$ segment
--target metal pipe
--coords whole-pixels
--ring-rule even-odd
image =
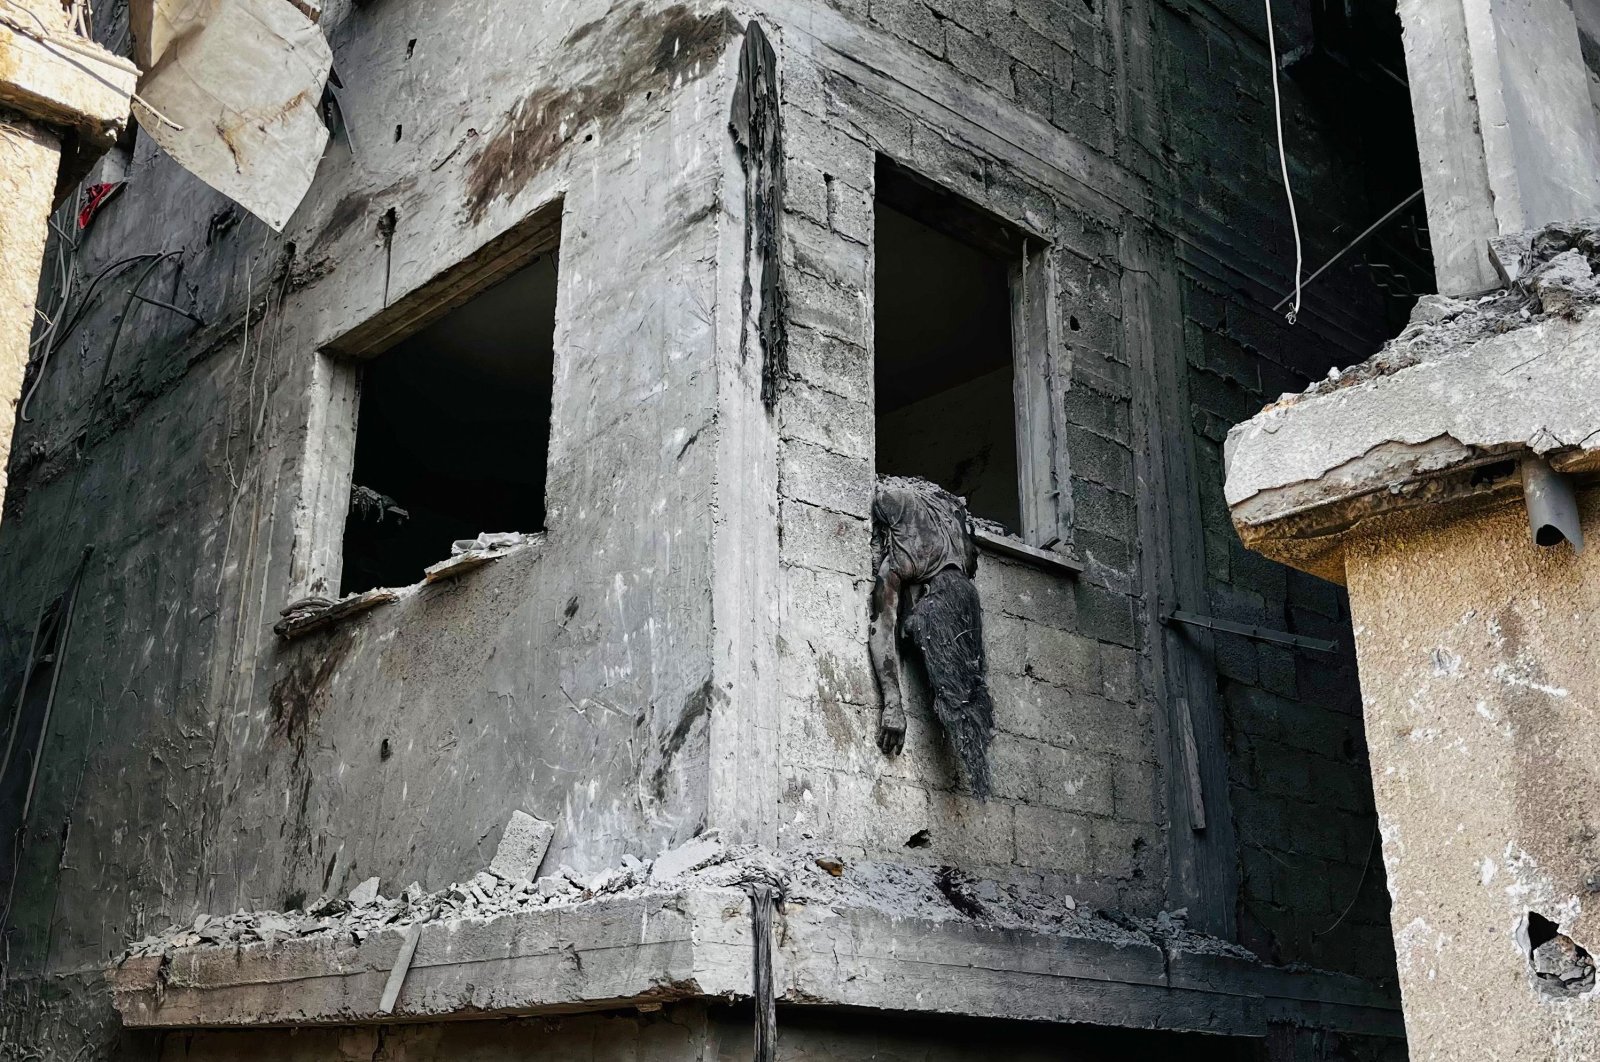
[[[1557,546],[1564,541],[1570,543],[1574,552],[1582,552],[1584,541],[1576,494],[1570,477],[1556,472],[1542,456],[1530,455],[1521,460],[1521,472],[1525,501],[1531,532],[1534,542],[1543,547]]]

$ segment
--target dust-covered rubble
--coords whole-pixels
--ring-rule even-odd
[[[765,884],[776,889],[783,905],[812,905],[873,911],[895,917],[952,921],[1095,940],[1120,946],[1137,945],[1254,960],[1246,949],[1186,929],[1182,910],[1148,918],[1078,905],[1071,896],[1037,887],[978,879],[951,868],[845,860],[823,850],[775,854],[757,845],[725,845],[713,832],[650,860],[624,855],[621,865],[583,874],[567,866],[535,880],[505,877],[487,870],[433,893],[413,882],[394,897],[383,896],[370,878],[345,897],[325,897],[299,910],[205,914],[134,943],[121,957],[160,955],[180,948],[233,948],[298,939],[346,937],[357,945],[373,933],[424,923],[470,920],[487,921],[509,915],[601,902],[608,899]]]

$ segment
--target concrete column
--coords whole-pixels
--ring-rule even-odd
[[[73,35],[68,28],[66,11],[57,0],[11,0],[0,9],[0,503],[4,497],[13,430],[19,403],[50,212],[57,182],[63,135],[73,135],[80,164],[111,145],[126,123],[137,70],[127,61]]]
[[[49,215],[56,179],[60,147],[57,135],[26,121],[0,119],[0,224],[0,500],[5,494],[13,429],[21,396]]]
[[[1484,249],[1488,239],[1600,212],[1600,142],[1575,18],[1567,0],[1400,0],[1407,65],[1439,291],[1455,295],[1494,287],[1498,278]]]
[[[1600,502],[1600,286],[1578,246],[1600,235],[1594,224],[1552,231],[1525,260],[1531,302],[1518,293],[1471,304],[1431,296],[1420,303],[1412,327],[1375,359],[1270,407],[1229,434],[1227,495],[1237,530],[1256,551],[1348,586],[1410,1057],[1429,1060],[1538,1059],[1547,1062],[1600,1058],[1600,1010],[1594,957],[1600,954]],[[1538,545],[1529,512],[1567,488],[1587,549],[1562,540]],[[1539,522],[1578,537],[1565,513]]]

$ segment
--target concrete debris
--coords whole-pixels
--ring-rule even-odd
[[[457,540],[452,544],[450,557],[427,568],[424,574],[425,581],[431,583],[457,576],[496,559],[532,542],[542,539],[542,535],[513,532],[483,533],[473,539]]]
[[[379,1006],[380,1013],[392,1014],[405,980],[421,934],[421,924],[414,924],[406,928],[401,948],[386,984]]]
[[[298,599],[282,610],[280,619],[272,629],[281,639],[290,640],[334,624],[342,619],[400,599],[402,592],[387,588],[378,588],[347,596],[335,602],[317,595]]]
[[[489,867],[490,872],[506,880],[516,882],[534,879],[548,849],[555,832],[555,825],[519,810],[513,812]]]
[[[451,547],[452,557],[466,553],[507,549],[528,543],[536,536],[518,532],[481,532],[476,538],[454,541]]]
[[[374,903],[379,897],[380,878],[376,877],[371,877],[359,884],[348,894],[347,901],[354,907],[363,907]]]
[[[1251,953],[1239,946],[1187,930],[1180,911],[1144,919],[1116,911],[1079,909],[1071,897],[1036,886],[979,880],[953,869],[860,861],[845,865],[833,855],[812,850],[777,854],[756,845],[729,846],[714,836],[697,838],[650,861],[627,856],[622,865],[585,876],[568,868],[530,883],[484,873],[429,895],[410,888],[394,899],[377,896],[375,883],[365,883],[351,894],[352,901],[322,900],[303,911],[241,911],[226,916],[201,918],[134,943],[122,957],[156,955],[188,947],[232,947],[290,937],[345,937],[358,941],[375,932],[449,920],[486,920],[536,909],[585,904],[604,897],[675,893],[694,889],[775,887],[786,905],[815,905],[939,921],[970,920],[994,927],[1067,935],[1119,945],[1142,944],[1255,961]]]
[[[720,839],[713,835],[706,835],[660,856],[655,862],[650,875],[651,883],[657,883],[697,871],[720,860],[724,853],[724,847]]]

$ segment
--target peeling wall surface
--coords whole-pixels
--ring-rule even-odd
[[[1588,619],[1600,605],[1595,554],[1532,546],[1523,506],[1513,503],[1441,526],[1423,512],[1376,521],[1350,541],[1347,559],[1351,602],[1360,641],[1360,666],[1412,1059],[1458,1058],[1455,1047],[1470,1043],[1481,1056],[1584,1060],[1600,1053],[1600,1029],[1594,1021],[1594,950],[1600,928],[1595,912],[1597,814],[1592,795],[1597,769],[1592,730],[1600,679]],[[1600,530],[1600,496],[1581,497],[1585,532]],[[1537,918],[1555,924],[1542,935]]]
[[[1352,655],[1317,655],[1225,634],[1190,638],[1161,625],[1171,607],[1349,642],[1343,592],[1245,552],[1232,532],[1221,491],[1224,435],[1268,400],[1370,353],[1384,339],[1379,292],[1363,272],[1330,270],[1293,331],[1269,308],[1287,286],[1293,243],[1279,206],[1264,31],[1253,3],[776,1],[746,4],[385,0],[325,7],[345,126],[280,237],[138,140],[127,186],[84,234],[75,264],[87,277],[132,255],[175,252],[114,271],[104,296],[29,369],[38,389],[15,438],[0,546],[0,706],[16,704],[34,629],[90,546],[4,932],[0,1049],[111,1058],[235,1058],[239,1034],[120,1038],[98,972],[128,941],[211,910],[293,908],[379,875],[385,890],[441,888],[484,867],[513,809],[558,824],[546,866],[592,871],[717,828],[731,841],[939,866],[1145,916],[1187,907],[1202,931],[1240,942],[1270,963],[1303,963],[1389,983],[1393,970]],[[886,759],[874,744],[878,699],[867,654],[874,446],[873,275],[874,172],[880,154],[973,202],[1049,248],[1046,434],[1081,575],[985,551],[977,573],[996,716],[993,797],[979,801],[959,783],[925,699],[913,697],[905,753]],[[336,586],[358,391],[354,365],[322,350],[542,209],[560,211],[560,250],[546,535],[484,567],[286,643],[271,628],[289,602]],[[758,325],[741,310],[749,260],[744,177],[728,126],[743,25],[760,18],[779,58],[788,369],[767,409]],[[1286,83],[1310,262],[1389,205],[1368,202],[1347,129]],[[262,1057],[500,1058],[494,1032],[463,1026],[262,1036]],[[677,1013],[550,1022],[549,1057],[691,1057]],[[1174,820],[1185,776],[1167,651],[1187,660],[1209,826]],[[865,1057],[892,1036],[845,1023],[784,1041],[782,1058]],[[147,267],[149,294],[194,311],[204,326],[125,295]],[[989,1057],[986,1035],[928,1047],[931,1058]],[[1186,504],[1152,508],[1151,460],[1176,468],[1159,487]],[[1378,1039],[1326,1056],[1373,1060],[1403,1049]],[[1308,34],[1309,6],[1286,5],[1281,33]],[[695,1044],[722,1036],[696,1011]]]

